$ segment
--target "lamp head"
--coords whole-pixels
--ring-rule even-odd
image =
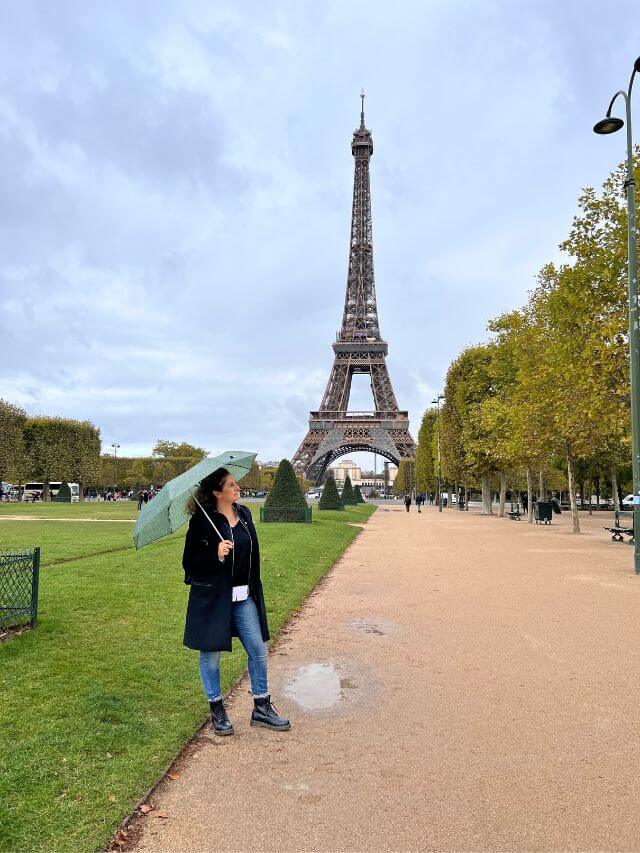
[[[607,116],[595,124],[593,129],[595,133],[602,135],[607,135],[618,131],[624,126],[624,122],[621,118]]]

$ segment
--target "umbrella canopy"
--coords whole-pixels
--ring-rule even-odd
[[[226,467],[237,482],[249,472],[257,454],[240,451],[228,451],[218,456],[206,458],[182,474],[168,482],[156,496],[141,508],[133,533],[134,542],[137,549],[149,543],[172,533],[186,523],[190,517],[186,507],[188,501],[193,495],[202,479],[220,467]]]

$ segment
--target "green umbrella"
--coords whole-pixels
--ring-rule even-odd
[[[220,467],[225,467],[238,482],[243,477],[250,471],[257,454],[240,451],[229,451],[215,457],[206,458],[182,474],[168,482],[157,495],[141,508],[134,530],[133,536],[136,549],[172,533],[186,523],[190,517],[185,505],[194,494],[201,480]]]

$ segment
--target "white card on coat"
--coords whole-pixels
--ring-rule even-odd
[[[248,585],[242,585],[240,586],[234,586],[232,592],[232,601],[242,601],[247,599],[249,594],[249,589]]]

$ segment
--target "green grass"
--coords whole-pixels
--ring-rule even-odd
[[[96,554],[106,546],[131,536],[130,525],[89,522],[0,522],[0,547],[4,547],[10,533],[11,548],[42,544],[45,563],[80,553],[67,537],[75,535],[87,555],[71,562],[43,567],[41,574],[38,628],[0,646],[0,850],[88,851],[104,845],[124,816],[152,785],[206,716],[207,708],[199,680],[196,653],[181,646],[187,591],[180,566],[184,531],[136,552],[129,548],[110,554]],[[347,522],[365,521],[375,508],[364,505],[337,512],[314,512],[314,524],[259,525],[266,604],[273,637],[359,531]],[[236,640],[233,652],[222,657],[223,690],[227,689],[246,666],[246,656]],[[52,505],[56,513],[66,508],[67,517],[86,512],[87,506]],[[105,515],[121,507],[97,504]],[[260,506],[249,504],[256,515]]]
[[[48,518],[93,518],[116,519],[136,519],[137,513],[137,501],[119,501],[117,502],[92,502],[68,504],[64,503],[24,503],[20,502],[0,503],[0,516],[32,516]]]

